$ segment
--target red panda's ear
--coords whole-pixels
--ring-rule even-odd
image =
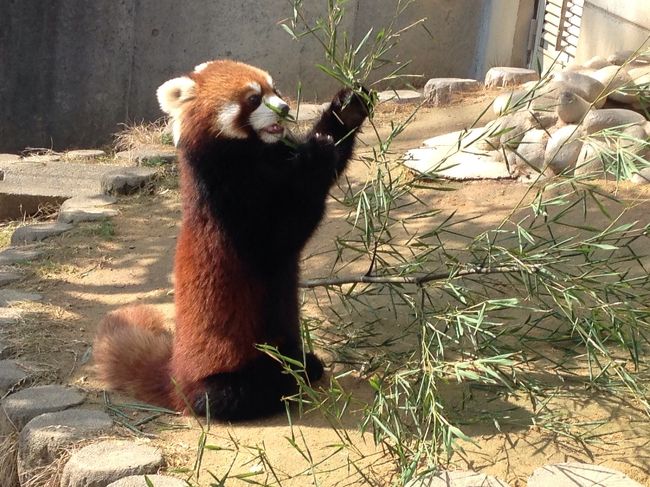
[[[194,98],[196,89],[196,83],[189,77],[184,76],[169,80],[161,85],[157,90],[157,96],[160,107],[166,113],[170,115],[175,115],[178,110],[185,102]]]

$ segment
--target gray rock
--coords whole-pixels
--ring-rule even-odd
[[[426,476],[425,478],[412,481],[406,484],[406,487],[510,487],[507,483],[494,477],[471,471],[446,471]]]
[[[87,149],[85,150],[74,150],[66,152],[64,157],[69,160],[76,160],[93,159],[105,156],[107,154],[103,150],[93,149]]]
[[[115,440],[108,440],[85,447],[73,454],[63,469],[60,487],[103,487],[127,476],[155,473],[163,464],[163,458],[158,450],[149,446],[141,445],[134,442]]]
[[[632,176],[631,181],[636,184],[650,184],[650,167],[647,167],[640,170]]]
[[[549,167],[557,174],[567,170],[571,170],[574,168],[582,147],[583,143],[580,139],[582,133],[579,127],[575,125],[566,125],[552,134],[547,144],[545,153],[544,164]]]
[[[42,300],[42,295],[36,293],[32,293],[16,290],[4,288],[5,289],[0,289],[0,308],[16,304],[21,302],[38,301]]]
[[[624,69],[619,66],[608,66],[600,69],[591,74],[590,76],[602,83],[605,87],[609,98],[622,103],[634,103],[637,99],[636,95],[628,94],[618,90],[620,89],[634,84],[632,78]]]
[[[14,346],[6,342],[4,338],[0,338],[0,360],[4,360],[10,358],[16,354],[16,350]],[[2,325],[1,319],[0,321],[0,325]]]
[[[43,155],[33,155],[27,156],[22,159],[22,162],[29,163],[44,163],[58,161],[61,159],[61,156],[57,154],[45,154]]]
[[[13,233],[11,239],[11,244],[15,246],[19,245],[23,245],[43,240],[50,237],[59,235],[74,228],[69,224],[58,222],[46,222],[18,227]]]
[[[599,81],[590,76],[581,73],[565,71],[553,74],[553,82],[548,85],[547,91],[557,90],[558,91],[570,91],[576,94],[591,104],[592,102],[596,108],[602,107],[606,100],[604,93],[605,86]]]
[[[556,111],[560,120],[567,124],[578,123],[583,119],[591,107],[591,105],[580,96],[570,91],[562,91],[560,94]]]
[[[524,68],[508,67],[492,67],[487,73],[485,79],[485,86],[489,88],[500,87],[505,87],[521,85],[530,81],[535,81],[540,79],[539,74],[533,70]]]
[[[172,477],[160,475],[148,475],[147,477],[155,487],[187,487],[187,483],[185,481]],[[108,487],[147,487],[144,475],[137,475],[123,478],[106,486]]]
[[[330,105],[326,103],[325,107],[321,104],[301,103],[298,111],[294,110],[290,111],[290,116],[294,117],[298,121],[309,121],[314,120],[320,116]]]
[[[378,93],[379,101],[382,102],[389,102],[401,104],[404,103],[419,103],[422,101],[423,97],[422,93],[412,90],[387,90]]]
[[[452,78],[434,78],[427,81],[424,88],[424,98],[426,102],[435,106],[441,106],[448,105],[451,101],[453,96],[459,93],[464,93],[478,91],[481,87],[480,82],[472,79]]]
[[[445,148],[430,147],[410,150],[405,157],[404,165],[420,174],[434,174],[439,177],[455,180],[498,179],[507,179],[511,177],[506,166],[503,162],[494,159],[491,154],[484,154],[460,151],[451,153]]]
[[[534,487],[622,487],[642,487],[642,485],[632,480],[622,473],[602,466],[572,462],[544,466],[535,470],[532,476],[528,480],[527,487]]]
[[[152,168],[140,167],[124,167],[106,173],[102,178],[101,183],[102,189],[105,194],[118,195],[130,194],[151,184],[156,174],[156,170]]]
[[[601,151],[604,149],[598,141],[589,140],[583,144],[576,163],[574,174],[576,176],[580,176],[601,177],[605,175],[605,167],[600,156]]]
[[[10,308],[0,306],[0,326],[11,325],[16,323],[20,320],[22,316],[22,312],[20,309]]]
[[[29,248],[10,248],[0,251],[0,265],[10,265],[30,261],[40,257],[44,253],[44,251],[33,247]]]
[[[21,160],[21,156],[13,154],[0,153],[0,164],[17,162]]]
[[[21,368],[17,365],[15,361],[9,360],[0,360],[0,396],[3,396],[17,384],[28,378],[28,374]]]
[[[0,287],[10,284],[19,280],[23,277],[21,274],[15,272],[0,270]]]
[[[7,396],[0,404],[4,412],[0,417],[0,432],[6,433],[15,430],[19,431],[32,419],[41,414],[64,410],[81,404],[85,399],[85,394],[76,389],[59,385],[45,385],[28,388]]]
[[[113,421],[105,412],[96,410],[72,409],[63,411],[42,414],[29,421],[22,430],[19,437],[18,462],[18,469],[21,482],[25,482],[30,476],[30,471],[53,462],[59,455],[63,449],[81,440],[96,437],[109,431],[113,425]]]
[[[590,111],[584,119],[581,125],[585,133],[589,135],[605,129],[627,125],[645,125],[647,121],[644,116],[632,110],[620,109],[602,109]]]
[[[601,56],[598,55],[591,58],[582,65],[588,69],[593,69],[597,70],[611,65],[609,61]]]
[[[66,223],[72,223],[86,221],[96,221],[115,216],[119,213],[116,209],[106,207],[113,204],[117,201],[114,197],[106,195],[94,195],[92,196],[81,196],[68,199],[61,206],[59,211],[58,220]]]
[[[538,172],[534,169],[543,170],[546,145],[549,139],[549,135],[547,131],[542,129],[536,129],[527,131],[517,148],[516,152],[512,152],[512,158],[508,158],[511,168],[516,167],[520,173],[525,173]]]
[[[116,159],[128,161],[131,164],[139,166],[158,166],[175,163],[177,160],[177,156],[176,149],[172,147],[167,148],[142,148],[126,151],[119,152],[115,155]]]
[[[634,55],[635,51],[633,50],[621,50],[607,57],[606,61],[613,65],[621,66],[629,60],[631,60]]]

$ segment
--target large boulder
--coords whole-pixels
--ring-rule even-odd
[[[602,109],[598,110],[591,110],[586,116],[581,125],[585,133],[589,135],[603,130],[615,127],[622,127],[628,125],[636,125],[645,126],[647,121],[644,116],[634,111],[625,109]]]
[[[578,95],[570,91],[562,91],[560,94],[556,111],[559,119],[566,124],[579,123],[585,117],[591,106],[588,102]]]
[[[567,171],[571,171],[575,166],[583,144],[580,138],[583,134],[579,126],[575,125],[566,125],[553,133],[550,138],[546,147],[544,161],[544,165],[549,167],[557,174]]]
[[[634,103],[638,98],[634,95],[625,92],[621,90],[627,86],[631,86],[634,84],[632,79],[626,70],[619,66],[608,66],[600,69],[591,74],[591,77],[602,83],[605,87],[608,98],[623,103]]]
[[[539,74],[534,70],[524,68],[508,67],[492,67],[487,73],[485,79],[485,86],[489,88],[518,86],[530,81],[535,81],[540,79]]]
[[[590,76],[577,72],[570,72],[564,71],[553,75],[553,82],[548,85],[548,92],[555,90],[560,91],[570,91],[576,94],[597,108],[602,107],[607,99],[604,95],[605,85],[598,80]]]

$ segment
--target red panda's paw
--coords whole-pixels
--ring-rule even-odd
[[[324,370],[323,364],[319,358],[315,354],[311,353],[305,353],[305,368],[306,374],[310,382],[316,382],[322,377]]]
[[[352,130],[360,127],[371,112],[374,102],[374,97],[372,93],[364,87],[360,87],[357,92],[348,88],[340,90],[333,99],[331,104],[331,108],[338,118],[348,130]]]

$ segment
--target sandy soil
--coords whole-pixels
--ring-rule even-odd
[[[167,177],[153,195],[144,194],[120,200],[120,215],[109,224],[85,224],[65,236],[48,241],[46,260],[26,267],[27,277],[18,286],[45,294],[44,303],[27,307],[25,323],[9,336],[20,349],[20,358],[37,364],[45,379],[69,382],[88,389],[94,402],[101,404],[105,399],[87,358],[96,325],[105,313],[128,302],[151,302],[162,310],[173,327],[172,263],[180,210],[174,177]],[[463,404],[461,424],[466,434],[476,442],[464,445],[465,452],[453,458],[452,468],[471,468],[506,479],[513,486],[522,486],[534,469],[548,463],[574,460],[592,462],[621,470],[644,485],[650,485],[650,422],[635,406],[617,398],[568,386],[559,387],[552,401],[559,421],[591,431],[583,443],[568,438],[559,427],[555,430],[531,424],[531,404],[526,399],[503,395],[498,401],[484,390],[450,385],[442,390],[451,405]],[[209,485],[211,471],[217,476],[252,475],[249,480],[287,486],[388,485],[396,481],[387,455],[373,444],[372,434],[360,432],[361,407],[373,397],[369,387],[354,368],[339,381],[356,398],[339,422],[316,411],[300,416],[293,410],[290,423],[285,416],[231,426],[217,423],[210,424],[206,443],[215,447],[204,452],[200,485]],[[524,196],[528,188],[515,182],[486,182],[446,183],[448,191],[418,190],[424,205],[441,209],[440,220],[456,210],[458,220],[478,216],[462,230],[475,233],[501,221]],[[197,420],[165,415],[143,424],[143,431],[157,436],[150,441],[164,449],[169,461],[168,469],[193,467],[202,428]],[[450,108],[424,110],[397,143],[396,151],[419,145],[422,139],[462,127],[484,109],[484,99]],[[322,252],[332,248],[334,239],[345,230],[344,209],[332,199],[327,218],[308,249],[303,267],[305,277],[328,276],[334,255]],[[629,217],[647,222],[649,190],[620,186],[617,194],[638,204]],[[335,318],[330,311],[318,307],[308,294],[304,313],[327,321]],[[354,185],[364,181],[368,170],[358,162],[347,174]],[[126,404],[130,398],[110,394],[113,404]],[[124,408],[134,422],[147,415]],[[329,375],[347,370],[339,364],[332,364]],[[495,412],[504,417],[504,427],[492,422]],[[400,109],[386,116],[382,130],[387,130],[385,121],[399,116]],[[355,447],[343,447],[342,434]],[[369,144],[373,135],[367,130],[364,139]],[[244,481],[231,481],[227,485],[244,485]],[[363,315],[350,318],[363,321]]]

